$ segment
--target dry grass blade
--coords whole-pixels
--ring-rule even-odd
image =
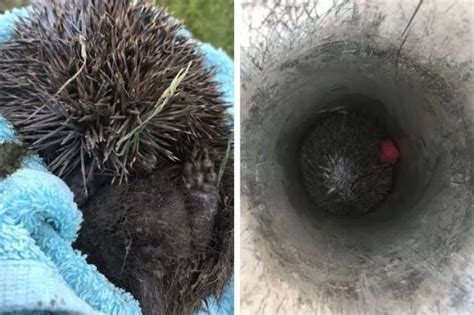
[[[219,170],[217,182],[218,187],[220,186],[222,178],[226,169],[230,154],[232,150],[233,137],[231,136],[228,141],[227,148]]]
[[[79,35],[79,41],[81,48],[81,55],[83,59],[83,64],[79,70],[65,83],[59,89],[54,96],[55,97],[56,97],[73,81],[77,78],[84,69],[87,63],[86,39],[81,35]]]
[[[176,92],[177,87],[179,86],[186,76],[192,63],[191,61],[186,69],[180,70],[167,89],[163,93],[157,102],[155,107],[150,109],[150,112],[142,115],[147,118],[136,127],[122,138],[121,140],[117,142],[116,149],[119,156],[123,156],[130,146],[130,138],[134,137],[138,137],[140,133],[149,122],[160,113],[172,97]],[[127,142],[122,149],[121,148],[125,142]]]

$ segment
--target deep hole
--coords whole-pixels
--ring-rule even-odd
[[[401,129],[400,125],[387,108],[387,105],[379,100],[357,93],[344,93],[346,89],[333,89],[337,94],[327,98],[325,102],[311,106],[310,114],[301,118],[300,122],[289,128],[280,132],[277,148],[277,157],[285,177],[285,191],[290,203],[295,211],[309,217],[311,221],[320,221],[322,217],[326,217],[327,213],[316,207],[308,194],[299,164],[294,162],[300,160],[300,148],[307,134],[311,131],[321,118],[321,112],[326,113],[343,108],[348,112],[354,113],[363,116],[377,124],[387,138],[393,139],[396,144],[400,144],[401,161],[397,163],[393,167],[392,183],[390,191],[380,204],[377,204],[366,220],[370,223],[366,225],[358,218],[352,223],[346,222],[348,218],[336,217],[330,219],[343,224],[352,224],[359,227],[363,225],[369,227],[375,220],[388,222],[404,216],[403,212],[409,211],[411,204],[416,203],[417,197],[415,193],[424,189],[422,185],[431,180],[428,164],[424,165],[417,160],[426,160],[408,139],[408,135]],[[417,167],[403,160],[403,156],[409,151],[413,163],[417,162]],[[379,214],[374,214],[375,209]],[[358,216],[350,216],[354,218]]]
[[[474,154],[472,135],[473,126],[468,114],[470,103],[461,90],[453,90],[443,77],[405,58],[395,65],[393,52],[380,50],[370,55],[356,43],[339,42],[310,49],[266,72],[249,98],[242,128],[243,196],[257,225],[256,230],[264,241],[262,258],[267,272],[288,283],[308,300],[319,299],[336,311],[342,307],[355,313],[367,311],[367,293],[377,297],[378,307],[385,307],[385,302],[409,300],[421,290],[434,292],[425,298],[434,304],[433,296],[442,297],[447,305],[466,303],[465,286],[459,284],[459,279],[469,277],[469,269],[462,262],[470,259],[469,239],[472,235],[472,195],[473,187],[471,158]],[[342,106],[378,121],[398,146],[401,156],[394,170],[391,193],[374,210],[363,216],[337,216],[316,209],[304,187],[299,165],[299,154],[302,141],[322,111],[334,110]]]

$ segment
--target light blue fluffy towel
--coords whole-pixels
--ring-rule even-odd
[[[51,174],[37,156],[29,154],[22,162],[22,168],[0,182],[0,313],[7,314],[142,314],[138,302],[128,293],[110,283],[94,266],[87,264],[85,256],[71,246],[80,231],[82,215],[73,201],[73,194],[63,181]],[[206,57],[206,65],[216,69],[216,78],[227,101],[233,102],[233,62],[222,50],[218,50],[207,44],[199,44]],[[198,314],[233,314],[233,281],[230,282],[220,302],[212,297],[208,299],[205,308]],[[17,9],[0,16],[0,41],[8,39],[9,33],[14,22],[19,16],[27,16],[27,9]],[[0,117],[0,143],[17,141],[12,127],[4,118]]]

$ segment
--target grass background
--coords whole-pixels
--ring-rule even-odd
[[[233,56],[234,46],[234,13],[234,0],[154,0],[157,5],[167,7],[174,16],[183,20],[187,28],[192,32],[194,36],[202,41],[211,43],[215,46],[223,49],[231,56]]]
[[[167,7],[170,12],[176,17],[184,21],[185,25],[194,35],[198,39],[204,42],[208,42],[219,48],[223,48],[233,58],[234,46],[234,39],[233,35],[234,27],[234,17],[233,12],[234,0],[147,0],[160,6]],[[23,6],[28,4],[30,0],[0,0],[0,10],[10,9],[14,7]]]
[[[0,10],[4,10],[13,8],[14,7],[23,6],[28,4],[29,2],[29,0],[0,0]]]

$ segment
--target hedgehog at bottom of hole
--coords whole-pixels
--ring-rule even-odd
[[[300,164],[304,187],[315,206],[331,214],[338,215],[360,216],[373,210],[384,201],[391,191],[393,178],[394,166],[399,159],[400,153],[395,143],[379,123],[372,118],[362,114],[348,111],[335,111],[322,114],[315,125],[302,142],[300,154]]]
[[[225,229],[231,229],[231,218],[226,216],[216,184],[216,173],[205,159],[197,163],[186,163],[183,171],[181,167],[174,166],[156,171],[150,175],[131,178],[127,184],[103,186],[90,197],[83,208],[84,222],[75,247],[88,255],[88,262],[93,264],[114,284],[130,292],[140,303],[144,314],[183,314],[190,313],[202,306],[203,301],[211,295],[219,295],[230,278],[232,272],[231,245],[231,231]],[[203,179],[200,184],[193,180],[199,177]]]

